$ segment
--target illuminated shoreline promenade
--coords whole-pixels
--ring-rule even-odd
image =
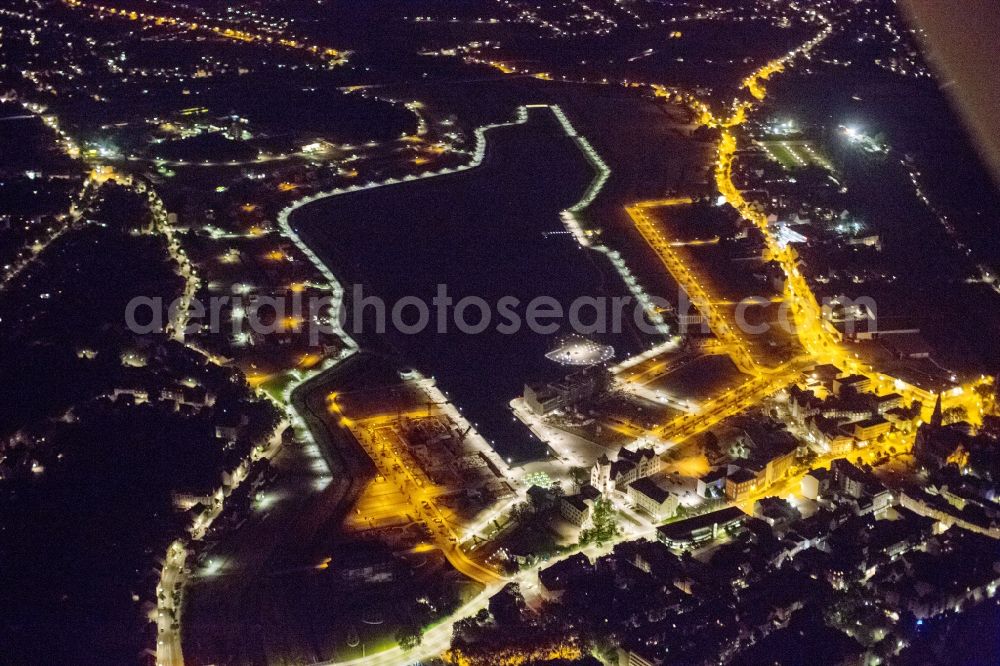
[[[329,268],[299,236],[290,223],[291,215],[300,208],[324,199],[358,192],[461,173],[481,166],[486,156],[488,134],[491,130],[527,124],[531,109],[548,109],[558,121],[565,135],[570,138],[583,154],[596,173],[581,199],[560,213],[563,224],[580,246],[605,255],[630,292],[662,335],[668,336],[670,332],[661,314],[656,308],[651,298],[622,257],[620,252],[605,245],[594,243],[584,229],[578,217],[598,196],[612,172],[586,138],[580,135],[558,105],[540,104],[529,104],[517,107],[514,119],[507,122],[484,125],[474,129],[475,144],[469,161],[461,165],[364,184],[356,184],[320,192],[298,199],[278,213],[278,221],[282,232],[304,253],[332,287],[332,292],[337,301],[338,312],[344,290]]]
[[[333,313],[340,313],[345,293],[343,286],[331,269],[296,232],[291,223],[291,217],[298,210],[321,200],[357,192],[460,173],[481,166],[486,157],[487,136],[492,129],[522,125],[528,122],[530,109],[548,109],[557,119],[563,131],[583,153],[596,173],[581,199],[560,214],[563,223],[581,246],[604,254],[638,302],[642,303],[652,321],[666,334],[667,330],[660,313],[656,310],[647,294],[618,252],[602,244],[593,243],[582,227],[577,216],[589,206],[599,194],[610,175],[610,169],[585,138],[579,135],[561,109],[554,105],[527,105],[516,108],[514,120],[475,128],[475,143],[469,162],[455,167],[448,167],[422,174],[388,179],[364,185],[351,185],[313,194],[294,201],[277,214],[279,231],[299,249],[325,281],[333,302]],[[486,602],[506,580],[501,580],[485,587],[484,591],[454,614],[427,630],[419,647],[409,653],[396,648],[343,664],[405,664],[441,653],[449,647],[452,621],[476,612],[486,606]],[[305,383],[334,368],[360,351],[359,345],[339,324],[339,316],[331,316],[331,325],[344,346],[340,353],[310,371],[291,371],[295,379],[284,388],[283,401],[292,410],[291,421],[297,433],[312,440],[303,416],[295,412],[291,399],[292,392]],[[667,341],[656,348],[663,351],[673,346],[674,341]],[[473,528],[462,537],[463,541],[478,530]]]
[[[579,135],[561,109],[554,105],[526,105],[517,107],[513,121],[480,126],[473,131],[476,139],[471,160],[464,164],[400,178],[392,178],[362,185],[356,184],[320,192],[295,200],[278,213],[277,220],[281,233],[297,247],[324,279],[333,301],[331,323],[334,333],[342,342],[343,348],[337,356],[328,359],[309,372],[291,371],[295,379],[286,386],[283,397],[285,404],[290,404],[291,393],[299,386],[359,352],[359,345],[340,325],[345,289],[330,268],[292,227],[291,216],[298,210],[321,200],[358,192],[461,173],[481,166],[486,156],[488,132],[494,129],[522,125],[528,122],[530,109],[549,109],[558,120],[563,131],[581,150],[597,173],[582,198],[560,214],[564,224],[581,246],[605,254],[628,288],[663,334],[669,333],[661,315],[655,308],[645,290],[617,251],[591,242],[582,228],[576,215],[588,207],[600,192],[610,175],[610,170],[586,139]],[[306,431],[305,421],[299,414],[292,414],[292,421],[298,432]]]

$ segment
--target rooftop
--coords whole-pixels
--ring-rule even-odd
[[[648,477],[637,480],[629,485],[634,489],[649,498],[660,505],[669,498],[670,493],[659,486]]]

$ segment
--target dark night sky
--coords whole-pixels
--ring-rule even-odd
[[[1000,185],[1000,69],[997,43],[1000,38],[1000,5],[997,0],[903,0],[903,5],[908,7],[915,22],[926,31],[932,57],[942,82],[952,99],[956,101],[984,157],[992,171],[996,182]]]

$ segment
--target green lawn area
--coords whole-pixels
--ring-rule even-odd
[[[766,146],[770,153],[786,170],[794,170],[803,166],[795,157],[789,147],[776,143],[768,143]]]
[[[283,391],[294,379],[293,375],[289,372],[274,376],[259,386],[264,391],[276,401],[283,402]]]
[[[832,169],[831,165],[827,159],[816,147],[812,142],[802,141],[781,142],[775,141],[760,142],[762,147],[787,170],[793,170],[807,166],[818,166],[823,168]]]

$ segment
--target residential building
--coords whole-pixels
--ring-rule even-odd
[[[828,469],[822,468],[818,468],[812,470],[803,476],[800,482],[800,491],[803,497],[812,500],[817,500],[827,492],[830,486],[830,473]]]
[[[792,386],[789,390],[789,409],[792,417],[799,421],[804,422],[809,418],[818,414],[823,403],[812,391],[802,389],[797,386]]]
[[[836,420],[822,416],[817,416],[809,421],[809,431],[824,451],[836,455],[844,455],[850,452],[854,447],[854,437],[847,433]]]
[[[830,364],[821,364],[814,367],[808,374],[808,378],[829,390],[832,390],[833,382],[843,372],[837,367]]]
[[[832,385],[833,393],[838,396],[842,396],[847,392],[852,391],[858,394],[866,392],[871,388],[871,380],[863,375],[854,374],[844,377],[834,378]]]
[[[711,498],[718,497],[724,494],[726,484],[727,468],[723,466],[711,471],[698,479],[696,493],[703,498]]]
[[[739,469],[735,472],[727,477],[725,490],[727,499],[734,501],[740,501],[750,496],[758,489],[758,479],[757,475],[746,469]]]
[[[649,478],[642,478],[628,484],[627,496],[637,507],[651,517],[657,523],[675,515],[679,504],[679,498],[674,494],[661,488]]]
[[[593,500],[587,499],[580,494],[561,497],[560,503],[560,514],[570,522],[577,526],[582,526],[589,518],[591,514],[593,504]]]
[[[853,424],[853,433],[855,438],[860,442],[869,442],[880,436],[888,433],[891,428],[890,422],[883,418],[879,417],[875,417]]]
[[[593,571],[593,566],[587,556],[582,553],[578,553],[557,562],[538,572],[538,578],[542,595],[547,598],[556,598],[571,585]]]
[[[591,484],[602,494],[610,493],[616,490],[626,493],[628,485],[639,479],[653,475],[661,469],[662,463],[660,459],[652,448],[647,447],[633,451],[623,448],[618,451],[616,459],[612,461],[605,455],[600,456],[592,469],[591,478]]]
[[[784,530],[784,528],[801,518],[801,513],[784,499],[777,497],[765,497],[755,502],[754,507],[754,516],[762,520],[772,527]]]
[[[897,393],[891,393],[886,395],[880,396],[871,395],[869,398],[872,408],[873,413],[880,416],[884,415],[888,411],[902,407],[903,397]]]
[[[830,469],[832,477],[832,486],[836,487],[841,493],[856,499],[862,497],[868,484],[877,482],[872,475],[859,468],[844,458],[840,458],[832,461]]]

